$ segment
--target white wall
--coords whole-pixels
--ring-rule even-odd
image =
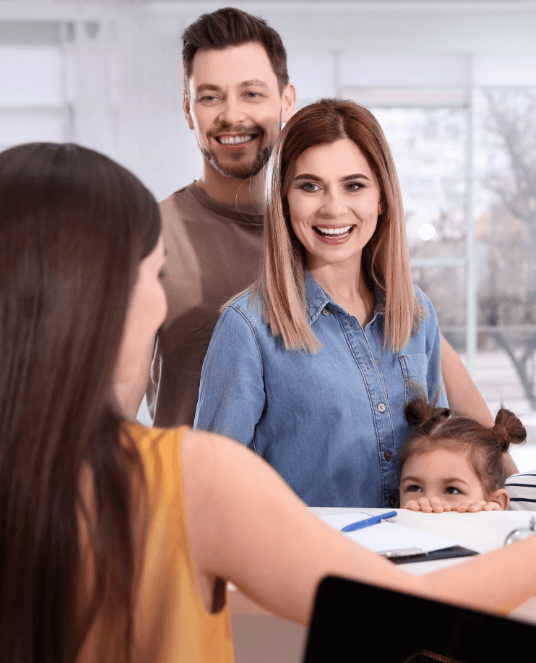
[[[127,17],[116,15],[102,21],[100,33],[92,39],[87,37],[84,22],[78,23],[79,33],[70,55],[75,73],[73,102],[76,110],[74,141],[99,149],[133,170],[149,187],[158,199],[162,199],[181,186],[188,183],[200,173],[200,158],[193,138],[184,121],[182,110],[182,85],[179,52],[179,35],[182,28],[174,22],[170,26],[162,16],[146,15],[142,12],[129,12]]]
[[[487,2],[314,2],[305,2],[235,2],[237,6],[267,19],[281,34],[289,55],[289,69],[302,105],[320,97],[333,95],[347,88],[365,87],[463,85],[473,82],[492,83],[535,84],[536,72],[536,2]],[[199,152],[183,118],[180,55],[180,36],[185,27],[202,13],[223,5],[212,2],[85,3],[42,2],[0,2],[0,21],[71,21],[75,28],[75,41],[63,43],[66,57],[65,81],[66,99],[74,111],[74,140],[102,151],[133,170],[160,199],[200,175],[201,162]]]
[[[346,87],[405,85],[462,85],[479,80],[488,85],[493,79],[518,84],[536,76],[536,66],[520,56],[536,56],[536,2],[399,2],[310,2],[235,2],[237,6],[267,19],[281,34],[289,54],[289,70],[302,104],[324,96],[329,96]],[[74,140],[104,152],[133,170],[160,199],[199,175],[201,161],[195,142],[183,119],[181,105],[180,36],[184,28],[201,14],[228,3],[178,1],[139,3],[23,2],[0,2],[0,21],[71,21],[75,24],[76,41],[66,44],[66,98],[74,109]],[[97,22],[101,27],[92,38],[91,24]],[[498,65],[497,56],[509,57]]]

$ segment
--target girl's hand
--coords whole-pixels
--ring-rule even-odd
[[[436,513],[449,512],[452,510],[452,506],[448,503],[442,503],[439,498],[432,498],[430,501],[427,497],[422,497],[418,500],[410,500],[405,504],[404,508],[415,511],[421,511],[425,513]]]
[[[450,511],[473,513],[481,511],[488,511],[501,510],[500,504],[496,502],[476,501],[467,501],[456,504],[443,503],[439,498],[434,498],[430,499],[423,497],[418,500],[411,500],[407,502],[404,508],[415,511],[421,511],[425,513],[435,513],[452,512]]]
[[[501,510],[501,506],[496,502],[487,502],[483,500],[482,501],[472,502],[468,501],[466,502],[462,502],[452,509],[459,512],[468,512],[472,513],[480,511],[488,511]]]

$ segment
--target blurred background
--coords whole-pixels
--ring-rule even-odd
[[[494,414],[501,403],[536,425],[536,22],[536,2],[529,0],[448,0],[334,1],[250,0],[233,5],[266,19],[281,35],[288,52],[290,77],[296,87],[300,107],[323,96],[349,97],[371,109],[382,125],[393,150],[403,191],[414,280],[429,295],[436,308],[444,335],[456,347]],[[135,172],[160,200],[201,174],[201,157],[182,113],[181,32],[201,14],[231,4],[188,0],[49,1],[0,0],[0,149],[27,141],[75,142],[100,150]],[[517,451],[518,466],[536,468],[536,454],[528,447]]]

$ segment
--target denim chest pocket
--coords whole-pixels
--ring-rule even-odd
[[[407,405],[417,394],[419,388],[423,390],[426,396],[428,392],[427,386],[428,364],[428,358],[426,354],[414,354],[408,355],[398,356],[404,380],[404,384],[405,404]]]

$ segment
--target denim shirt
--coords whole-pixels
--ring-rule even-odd
[[[317,354],[285,350],[280,337],[273,336],[257,304],[250,306],[250,292],[243,295],[224,310],[215,329],[204,361],[194,427],[223,434],[248,446],[270,463],[299,496],[310,506],[369,507],[394,507],[398,505],[398,453],[409,432],[403,409],[411,396],[410,382],[421,383],[431,399],[441,387],[439,325],[430,300],[415,285],[415,290],[424,311],[418,330],[400,352],[393,352],[384,346],[384,306],[378,299],[373,319],[363,329],[358,321],[340,306],[306,272],[306,300],[312,328],[323,347]],[[442,390],[438,405],[447,406],[446,398]]]

